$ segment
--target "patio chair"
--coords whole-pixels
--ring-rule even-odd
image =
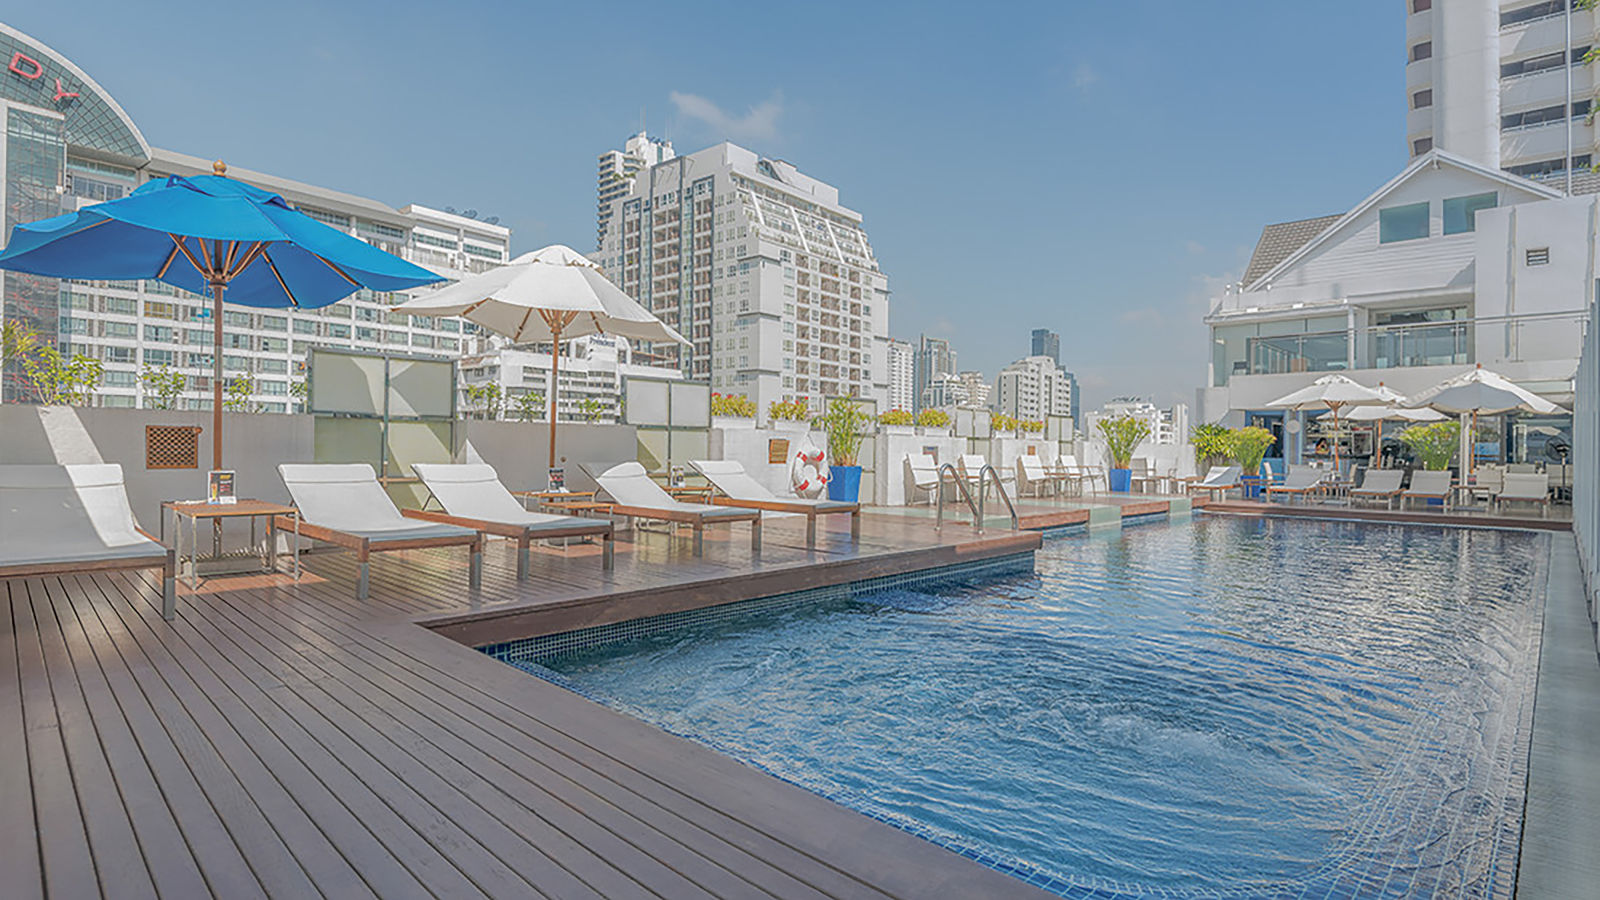
[[[1429,500],[1437,499],[1445,509],[1450,507],[1453,493],[1451,472],[1447,471],[1437,471],[1415,470],[1412,474],[1410,486],[1401,494],[1401,505],[1403,509],[1409,502],[1420,499]]]
[[[1083,477],[1075,465],[1069,468],[1062,457],[1056,456],[1042,463],[1045,471],[1057,489],[1064,487],[1067,492],[1082,495]]]
[[[162,572],[162,617],[170,621],[175,615],[176,565],[175,554],[138,526],[125,490],[122,466],[116,464],[48,465],[0,464],[0,578],[70,574],[85,572],[160,568]]]
[[[1191,491],[1205,491],[1211,494],[1214,500],[1219,492],[1225,497],[1228,490],[1240,489],[1241,485],[1239,480],[1242,473],[1242,468],[1238,466],[1212,466],[1204,478],[1193,484]]]
[[[1015,478],[1018,497],[1031,491],[1034,496],[1042,496],[1047,489],[1054,490],[1055,481],[1047,470],[1041,456],[1024,454],[1017,457]]]
[[[530,563],[530,546],[534,540],[574,537],[599,537],[602,542],[602,568],[610,571],[614,564],[614,542],[613,525],[610,521],[529,511],[501,483],[495,470],[487,464],[433,464],[417,463],[411,467],[444,511],[402,510],[402,515],[410,518],[473,529],[483,535],[509,538],[517,541],[517,580],[527,579]]]
[[[1292,466],[1283,483],[1270,485],[1264,488],[1269,502],[1273,497],[1280,496],[1290,498],[1307,496],[1324,488],[1323,482],[1329,473],[1325,470],[1308,466]]]
[[[402,515],[378,481],[373,467],[365,463],[341,464],[280,464],[277,469],[300,514],[299,535],[354,551],[360,567],[355,597],[364,601],[369,597],[370,553],[450,546],[466,546],[469,551],[469,586],[474,589],[481,585],[483,539],[477,530],[439,523],[420,522]],[[281,518],[277,522],[279,529],[293,529],[294,522]]]
[[[1383,500],[1386,508],[1391,508],[1403,492],[1402,483],[1404,472],[1398,469],[1367,469],[1360,485],[1349,492],[1352,504],[1358,501]]]
[[[805,516],[807,521],[806,532],[806,544],[808,548],[815,547],[817,516],[830,514],[847,514],[851,516],[851,537],[853,541],[860,541],[861,508],[860,503],[795,497],[780,497],[750,476],[740,462],[729,460],[691,460],[690,465],[707,478],[721,495],[713,498],[713,503],[720,506]]]
[[[1163,476],[1157,474],[1148,459],[1135,457],[1131,460],[1130,487],[1133,492],[1142,493],[1141,487],[1147,487],[1154,486],[1158,492],[1166,480]]]
[[[963,454],[958,457],[957,468],[968,483],[969,487],[975,489],[979,486],[979,480],[982,470],[987,463],[985,457],[979,454]],[[1007,494],[1015,492],[1015,479],[1012,474],[995,467],[994,472],[1002,490],[1006,490],[1006,484],[1012,485]]]
[[[1103,467],[1097,466],[1080,465],[1074,455],[1068,454],[1061,457],[1061,464],[1064,469],[1076,473],[1080,483],[1087,483],[1091,492],[1095,492],[1094,484],[1097,480],[1105,486],[1106,492],[1110,493],[1108,477]]]
[[[1507,465],[1506,470],[1507,474],[1538,474],[1538,468],[1535,463],[1511,463]]]
[[[930,506],[935,503],[940,486],[938,467],[932,454],[907,454],[904,458],[905,482],[908,488],[908,500],[915,499],[915,492],[925,492]]]
[[[1508,472],[1505,476],[1502,488],[1494,497],[1494,511],[1499,512],[1506,501],[1540,504],[1542,516],[1548,516],[1550,504],[1549,485],[1549,477],[1547,473],[1533,474]]]
[[[706,526],[720,523],[749,522],[751,529],[751,549],[755,554],[761,550],[761,512],[756,510],[686,503],[674,499],[652,480],[639,462],[625,462],[600,471],[588,471],[605,494],[613,501],[608,507],[611,513],[636,518],[691,526],[693,535],[693,555],[703,556],[703,534]]]
[[[1502,467],[1495,465],[1484,465],[1477,470],[1471,491],[1473,501],[1481,501],[1487,504],[1492,504],[1495,495],[1499,493],[1503,485],[1505,471]]]

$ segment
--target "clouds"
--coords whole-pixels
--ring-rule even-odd
[[[1091,64],[1086,61],[1078,62],[1071,78],[1071,85],[1073,89],[1081,93],[1088,93],[1092,86],[1100,80],[1100,76]]]
[[[701,123],[721,138],[748,141],[772,141],[778,137],[777,124],[784,108],[781,92],[776,92],[766,100],[750,108],[741,116],[732,115],[708,98],[694,94],[672,91],[668,97],[681,116]]]

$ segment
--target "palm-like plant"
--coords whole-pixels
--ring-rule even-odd
[[[1131,416],[1125,416],[1113,419],[1101,419],[1096,425],[1107,444],[1108,453],[1114,469],[1130,469],[1133,454],[1140,443],[1150,435],[1151,427],[1147,419]]]
[[[1436,471],[1445,470],[1457,452],[1460,435],[1460,423],[1455,421],[1444,421],[1409,427],[1399,435],[1400,440],[1410,447],[1425,470]]]

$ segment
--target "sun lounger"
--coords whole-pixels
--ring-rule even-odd
[[[1503,485],[1499,493],[1495,495],[1495,508],[1497,513],[1505,502],[1526,502],[1541,504],[1541,514],[1547,516],[1550,504],[1548,474],[1537,474],[1517,473],[1508,471],[1505,475]]]
[[[65,465],[0,464],[0,578],[69,574],[96,571],[156,568],[162,569],[162,617],[171,620],[175,612],[176,562],[174,554],[136,524],[126,492],[120,464]]]
[[[403,510],[402,514],[409,518],[469,528],[482,533],[517,540],[517,579],[524,580],[528,576],[531,543],[536,540],[570,537],[599,537],[602,542],[602,565],[604,570],[612,570],[614,557],[613,526],[611,521],[529,511],[503,486],[493,468],[486,464],[416,464],[412,468],[444,511]]]
[[[1238,466],[1213,466],[1208,471],[1205,477],[1192,485],[1191,491],[1204,491],[1210,493],[1214,500],[1219,492],[1225,497],[1227,491],[1240,488],[1240,476],[1242,472],[1242,468]]]
[[[722,506],[801,515],[807,518],[806,547],[815,547],[817,516],[827,514],[850,514],[852,540],[860,540],[861,509],[859,503],[778,496],[750,476],[739,462],[728,460],[691,460],[689,464],[707,478],[721,495],[713,497],[713,503]]]
[[[964,454],[959,456],[957,466],[963,477],[968,483],[969,488],[977,489],[979,483],[979,477],[984,467],[988,465],[986,460],[981,454]],[[1008,483],[1014,486],[1015,482],[1014,477],[1009,473],[1004,473],[998,469],[994,469],[994,479],[999,482],[1003,491]]]
[[[1324,470],[1308,467],[1295,467],[1290,470],[1283,484],[1270,485],[1265,488],[1269,500],[1276,496],[1295,497],[1304,497],[1313,492],[1323,490],[1323,483],[1328,473]]]
[[[300,535],[355,551],[360,570],[356,593],[358,601],[368,597],[370,552],[467,545],[470,554],[469,585],[475,589],[481,584],[482,538],[477,530],[445,524],[420,522],[402,515],[377,480],[374,469],[369,464],[279,464],[278,470],[301,516]],[[279,528],[293,528],[291,520],[279,520]]]
[[[1392,507],[1395,501],[1403,492],[1401,485],[1404,473],[1398,469],[1368,469],[1360,486],[1352,489],[1350,492],[1351,502],[1383,499],[1386,508]]]
[[[1401,504],[1403,508],[1409,501],[1438,499],[1442,505],[1449,507],[1453,491],[1451,483],[1452,477],[1450,471],[1437,471],[1415,470],[1412,474],[1410,487],[1401,494]]]
[[[1016,463],[1016,480],[1018,497],[1030,492],[1035,496],[1041,496],[1047,488],[1054,489],[1055,481],[1047,470],[1041,457],[1037,455],[1022,454],[1018,456]]]
[[[1069,454],[1060,457],[1059,462],[1062,471],[1074,474],[1081,484],[1087,483],[1091,492],[1095,492],[1094,484],[1097,480],[1103,484],[1109,493],[1108,476],[1103,468],[1098,466],[1080,465],[1074,455]]]
[[[934,504],[940,487],[940,478],[937,465],[932,454],[906,454],[905,459],[905,473],[906,483],[912,491],[921,491],[927,494],[929,506]],[[914,494],[907,499],[914,499]]]
[[[1062,457],[1057,456],[1044,463],[1044,469],[1055,485],[1066,487],[1068,491],[1074,491],[1081,495],[1084,477],[1074,462],[1070,469]]]
[[[751,550],[759,553],[761,545],[761,511],[680,502],[670,496],[649,477],[642,465],[637,462],[625,462],[601,471],[590,472],[604,493],[612,499],[606,508],[614,514],[643,519],[690,525],[693,531],[693,552],[696,557],[703,554],[703,530],[707,525],[746,521],[751,525]]]

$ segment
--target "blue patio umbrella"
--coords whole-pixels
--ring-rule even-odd
[[[334,303],[361,287],[382,291],[402,290],[445,280],[439,276],[294,210],[281,196],[225,176],[226,168],[219,160],[212,176],[171,176],[146,183],[125,197],[85,207],[77,212],[16,226],[0,258],[0,268],[43,276],[74,279],[159,280],[194,293],[210,292],[213,297],[213,468],[221,468],[222,350],[222,302],[261,308],[317,308]]]

